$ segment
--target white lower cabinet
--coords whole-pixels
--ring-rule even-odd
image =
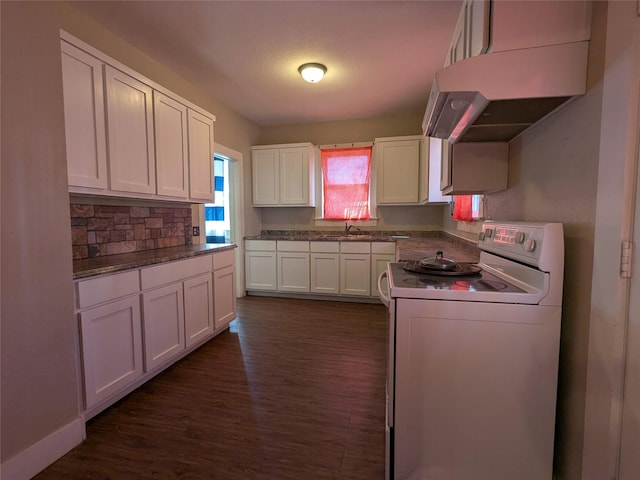
[[[370,284],[371,272],[371,257],[370,252],[371,244],[368,242],[341,242],[340,247],[340,294],[347,295],[370,296],[371,292]]]
[[[330,294],[336,295],[339,294],[340,269],[339,250],[339,242],[311,242],[310,244],[310,289],[311,293]]]
[[[269,240],[247,240],[245,243],[245,281],[247,290],[271,290],[275,291],[277,289],[276,256],[276,242]]]
[[[214,329],[213,308],[213,292],[212,277],[211,273],[206,273],[193,278],[183,281],[184,291],[184,308],[185,312],[184,321],[186,344],[187,348],[213,333]]]
[[[287,292],[310,292],[309,241],[277,241],[277,290]]]
[[[185,349],[184,312],[184,301],[181,281],[173,284],[146,292],[142,296],[143,302],[145,370],[149,371],[169,361]]]
[[[374,242],[371,246],[371,296],[379,296],[378,285],[378,278],[382,272],[386,271],[388,263],[395,261],[395,244],[387,242]],[[387,287],[386,278],[383,279],[382,288],[387,292]]]
[[[79,319],[82,366],[84,378],[85,418],[90,418],[119,399],[169,365],[223,329],[235,316],[235,254],[232,249],[186,259],[76,281],[76,312]],[[214,310],[214,297],[218,305]]]
[[[80,315],[80,322],[85,395],[85,405],[87,409],[92,407],[135,382],[143,376],[143,363],[140,302],[138,294],[84,311]]]

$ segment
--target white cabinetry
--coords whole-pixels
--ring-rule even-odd
[[[186,199],[188,195],[189,170],[187,132],[187,107],[174,99],[157,91],[153,91],[154,107],[155,143],[156,159],[157,191],[158,195],[164,195],[182,199]]]
[[[445,62],[445,66],[452,64],[470,57],[486,53],[490,47],[489,43],[490,29],[490,4],[491,0],[465,0],[463,4],[457,21],[449,50],[449,54]]]
[[[213,254],[213,273],[214,305],[214,326],[216,331],[225,326],[236,317],[236,288],[235,265],[235,252],[233,249]]]
[[[443,148],[442,159],[442,176],[441,185],[442,193],[449,195],[478,194],[503,190],[507,188],[508,172],[508,144],[504,142],[478,142],[458,143],[451,145],[446,141],[442,141]]]
[[[277,241],[277,288],[279,291],[292,292],[310,292],[310,286],[309,241]]]
[[[213,304],[213,286],[211,273],[207,272],[196,277],[183,281],[185,305],[185,334],[186,346],[188,347],[211,335],[214,331]]]
[[[81,349],[84,378],[85,407],[89,409],[121,390],[132,384],[143,376],[143,360],[138,270],[81,281],[77,283],[77,297],[79,310]]]
[[[310,241],[310,291],[313,293],[339,295],[340,267],[339,242]]]
[[[314,187],[314,147],[307,143],[297,144],[262,146],[252,147],[252,172],[253,206],[314,206],[315,202]]]
[[[371,290],[371,267],[370,242],[340,242],[340,294],[345,295],[370,296]]]
[[[391,242],[372,242],[371,247],[371,296],[379,296],[378,285],[378,278],[382,272],[387,271],[387,263],[395,261],[395,244]],[[386,279],[384,279],[383,288],[386,288]]]
[[[189,109],[188,116],[189,172],[190,198],[195,201],[212,202],[214,197],[213,184],[213,162],[214,138],[213,119],[199,112]]]
[[[105,119],[102,71],[103,65],[102,61],[65,42],[61,42],[63,86],[68,179],[70,187],[85,187],[103,189],[108,187]]]
[[[448,198],[443,198],[437,185],[437,181],[439,177],[440,163],[436,157],[433,161],[430,157],[429,139],[421,136],[411,136],[407,137],[389,137],[375,139],[374,157],[377,167],[376,185],[378,205],[423,205],[429,203],[440,203],[447,202]]]
[[[175,283],[170,285],[151,290],[143,294],[144,330],[145,370],[150,371],[168,361],[185,349],[184,330],[184,304],[182,283]]]
[[[105,77],[107,116],[110,188],[117,191],[137,193],[155,194],[155,154],[153,128],[153,103],[151,87],[109,65],[105,65]]]
[[[247,290],[276,290],[277,286],[276,261],[276,242],[269,240],[245,240],[245,281]]]
[[[69,191],[75,193],[204,203],[213,201],[213,154],[214,144],[213,125],[215,117],[65,32],[61,32],[61,42]]]

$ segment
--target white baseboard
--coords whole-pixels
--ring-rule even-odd
[[[85,423],[83,418],[79,417],[36,443],[0,465],[0,480],[29,480],[81,443],[86,437]]]

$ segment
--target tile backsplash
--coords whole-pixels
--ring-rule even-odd
[[[82,259],[192,244],[191,229],[191,209],[187,207],[142,207],[75,204],[70,204],[71,218],[73,259]]]

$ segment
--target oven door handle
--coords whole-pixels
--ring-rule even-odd
[[[385,293],[382,287],[384,287],[382,285],[383,279],[387,278],[387,271],[382,271],[378,278],[377,284],[379,295],[379,297],[383,304],[388,308],[389,308],[390,296],[389,296],[388,292]],[[387,283],[387,288],[388,286],[388,281]]]

